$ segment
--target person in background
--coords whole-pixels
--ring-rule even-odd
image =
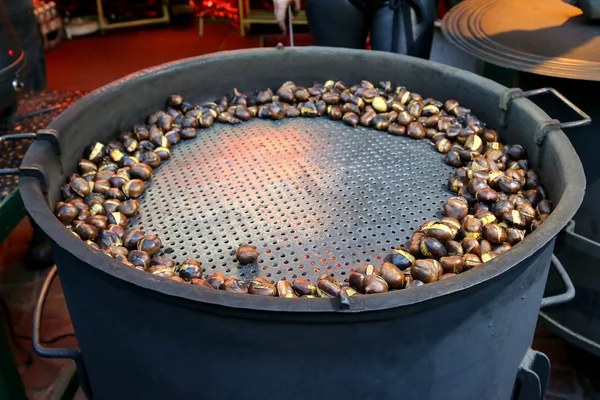
[[[436,0],[306,0],[306,11],[308,23],[316,46],[323,46],[364,49],[367,37],[370,33],[370,42],[372,50],[387,51],[428,59],[432,44],[435,22],[437,18]],[[295,12],[300,11],[300,0],[273,0],[276,20],[283,31],[287,31],[287,9],[290,4]],[[392,35],[396,31],[396,36]]]
[[[4,0],[5,7],[18,38],[21,48],[25,54],[25,60],[24,73],[22,77],[25,91],[41,91],[46,89],[46,68],[43,42],[37,21],[35,17],[33,0]],[[40,228],[29,218],[34,231],[27,256],[27,266],[31,268],[43,268],[53,264],[53,258],[50,240]]]
[[[33,0],[4,0],[4,4],[8,15],[11,21],[25,55],[25,71],[24,90],[33,91],[40,91],[45,89],[46,85],[46,69],[43,44],[37,21],[34,14],[34,7]]]

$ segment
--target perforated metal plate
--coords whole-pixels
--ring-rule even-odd
[[[180,262],[187,258],[198,259],[208,272],[216,271],[246,279],[259,275],[271,281],[301,277],[314,281],[323,272],[333,273],[339,280],[345,280],[351,270],[364,263],[378,264],[395,247],[405,242],[424,221],[441,217],[441,206],[451,194],[446,187],[448,177],[453,169],[443,162],[443,155],[434,150],[428,140],[415,140],[361,127],[351,128],[338,121],[320,119],[255,120],[234,126],[219,124],[201,132],[196,139],[180,143],[172,152],[172,158],[156,171],[148,188],[140,199],[141,211],[129,224],[159,235],[163,241],[163,253]],[[243,241],[258,247],[261,257],[256,265],[241,266],[235,259],[235,252]]]

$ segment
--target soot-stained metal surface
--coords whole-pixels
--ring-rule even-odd
[[[216,271],[246,279],[259,275],[272,281],[302,277],[314,281],[323,272],[332,273],[340,280],[346,279],[351,270],[364,263],[378,264],[392,248],[404,243],[424,221],[441,217],[442,205],[451,194],[445,186],[453,168],[443,163],[443,155],[434,150],[428,140],[415,140],[361,127],[351,128],[338,121],[319,119],[289,119],[275,122],[255,120],[234,126],[219,124],[200,132],[196,139],[180,143],[172,152],[172,157],[156,171],[148,188],[140,199],[141,212],[129,224],[157,234],[163,240],[163,253],[180,262],[187,258],[198,259],[208,273]],[[235,260],[235,252],[243,241],[258,247],[261,256],[257,264],[242,266]]]

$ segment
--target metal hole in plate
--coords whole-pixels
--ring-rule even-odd
[[[444,155],[436,152],[427,140],[413,140],[362,127],[351,128],[338,121],[320,119],[288,119],[280,121],[253,120],[236,126],[216,124],[209,129],[200,131],[196,139],[180,143],[172,152],[172,157],[156,171],[148,188],[140,199],[141,213],[130,220],[131,224],[158,235],[163,240],[165,255],[182,261],[187,257],[198,259],[206,269],[246,279],[259,275],[272,281],[283,279],[292,280],[299,276],[314,281],[323,273],[330,273],[341,281],[346,280],[349,272],[366,262],[378,265],[390,250],[406,241],[423,221],[442,218],[441,206],[452,194],[446,187],[447,179],[454,169],[443,162]],[[259,265],[239,266],[234,257],[237,248],[244,241],[256,246],[261,254]]]

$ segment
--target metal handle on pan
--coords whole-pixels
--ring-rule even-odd
[[[37,135],[33,133],[26,133],[24,134],[15,134],[0,136],[0,147],[5,141],[14,140],[36,139]],[[5,168],[0,170],[0,176],[13,175],[19,175],[19,168]]]
[[[524,97],[526,98],[537,95],[541,94],[550,93],[554,95],[574,111],[584,119],[576,121],[566,122],[565,123],[561,122],[559,127],[562,129],[583,126],[587,125],[591,123],[591,117],[588,115],[555,89],[546,87],[548,88],[543,88],[532,90],[522,92],[520,97]]]
[[[575,288],[566,271],[557,257],[553,253],[551,260],[551,265],[555,268],[559,275],[562,280],[566,290],[563,294],[543,298],[541,304],[540,309],[554,305],[565,303],[571,300],[575,297]]]
[[[517,379],[516,392],[513,398],[515,400],[542,400],[546,389],[550,374],[550,362],[547,356],[543,353],[529,348],[519,367],[517,374]]]
[[[42,314],[49,290],[57,272],[57,268],[55,265],[50,271],[44,282],[38,298],[34,312],[32,343],[34,351],[41,357],[49,358],[70,359],[75,362],[81,387],[87,399],[92,400],[92,393],[90,389],[89,382],[80,350],[75,349],[63,348],[54,348],[44,347],[41,343],[40,339]]]

